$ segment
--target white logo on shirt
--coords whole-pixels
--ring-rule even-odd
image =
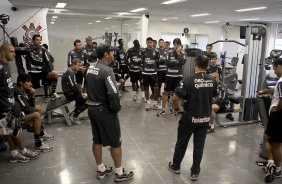
[[[112,88],[115,94],[116,92],[117,94],[117,90],[111,78],[111,76],[108,76],[107,79]]]

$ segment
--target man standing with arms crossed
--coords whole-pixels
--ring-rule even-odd
[[[89,104],[88,114],[91,121],[92,132],[93,136],[93,141],[92,150],[96,161],[97,167],[97,178],[102,180],[105,176],[113,173],[113,169],[104,165],[102,161],[102,146],[110,146],[111,155],[113,159],[115,167],[115,182],[119,182],[128,180],[133,179],[134,173],[125,171],[122,166],[121,134],[120,129],[119,119],[117,114],[121,108],[120,104],[120,100],[114,74],[112,68],[108,65],[112,63],[114,59],[113,53],[113,49],[109,46],[105,44],[100,44],[97,48],[97,56],[99,60],[96,65],[91,65],[87,71],[86,80],[86,86],[89,99]]]

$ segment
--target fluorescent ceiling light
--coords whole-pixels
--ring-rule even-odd
[[[134,23],[137,24],[141,24],[141,22],[136,22],[138,23]]]
[[[259,20],[261,18],[249,18],[245,19],[241,19],[238,21],[250,21]]]
[[[98,23],[103,22],[100,20],[95,21]]]
[[[88,24],[90,25],[94,23],[90,22]]]
[[[111,28],[115,28],[117,26],[111,26]]]
[[[144,11],[148,9],[146,8],[139,8],[137,9],[131,10],[130,12],[134,13]]]
[[[103,28],[107,30],[110,28]]]
[[[57,20],[55,19],[51,19],[51,22],[55,22]]]
[[[172,17],[169,19],[176,20],[179,18],[177,17]]]
[[[210,24],[215,23],[219,23],[221,21],[207,21],[203,23]]]
[[[54,8],[54,13],[57,14],[61,13],[61,10],[55,9]]]
[[[68,3],[57,3],[56,8],[64,8],[67,4]]]
[[[54,24],[56,22],[50,22],[50,24]]]
[[[52,19],[57,19],[59,17],[57,16],[52,16]]]
[[[170,5],[168,4],[174,4],[182,2],[185,2],[187,0],[170,0],[166,1],[160,4]]]
[[[130,24],[123,24],[124,26],[128,26]]]
[[[113,18],[111,17],[107,17],[104,19],[108,19],[106,20]]]
[[[201,13],[203,14],[199,14],[189,15],[192,17],[196,17],[205,16],[212,15],[208,13]]]
[[[166,18],[161,19],[164,21],[165,21],[169,20]]]
[[[124,15],[129,15],[131,13],[125,12],[116,12],[118,13],[114,13],[121,16]]]
[[[244,12],[253,11],[266,9],[268,7],[256,7],[252,8],[248,8],[244,9],[233,10],[239,12]]]

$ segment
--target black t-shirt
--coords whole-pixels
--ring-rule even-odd
[[[217,84],[215,80],[204,72],[198,72],[193,75],[195,76],[185,78],[181,86],[177,88],[176,88],[175,92],[177,96],[183,99],[185,103],[184,107],[185,113],[184,113],[182,118],[188,118],[190,123],[197,125],[207,125],[210,120],[210,115],[212,102],[212,98],[217,96]]]
[[[128,65],[128,64],[125,59],[125,54],[126,56],[125,51],[123,47],[118,47],[118,51],[117,49],[115,56],[116,54],[116,60],[118,61],[119,65]]]
[[[207,69],[207,74],[209,75],[216,72],[220,75],[218,76],[221,77],[221,74],[222,70],[219,66],[215,65],[217,66],[209,66]]]
[[[14,103],[14,88],[11,76],[9,65],[4,63],[0,60],[0,111],[4,112],[4,111],[6,112],[11,110]]]

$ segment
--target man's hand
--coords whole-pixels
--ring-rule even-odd
[[[265,94],[265,90],[259,90],[261,91],[257,91],[257,95],[261,95]]]
[[[79,72],[80,70],[83,74],[86,70],[86,67],[85,66],[81,66]]]
[[[28,89],[31,96],[33,99],[35,97],[35,93],[36,93],[35,89],[32,87],[31,87]]]
[[[87,93],[82,93],[82,96],[85,100],[88,96]]]
[[[181,45],[180,47],[179,45],[176,49],[176,53],[179,55],[181,53],[182,49]]]

